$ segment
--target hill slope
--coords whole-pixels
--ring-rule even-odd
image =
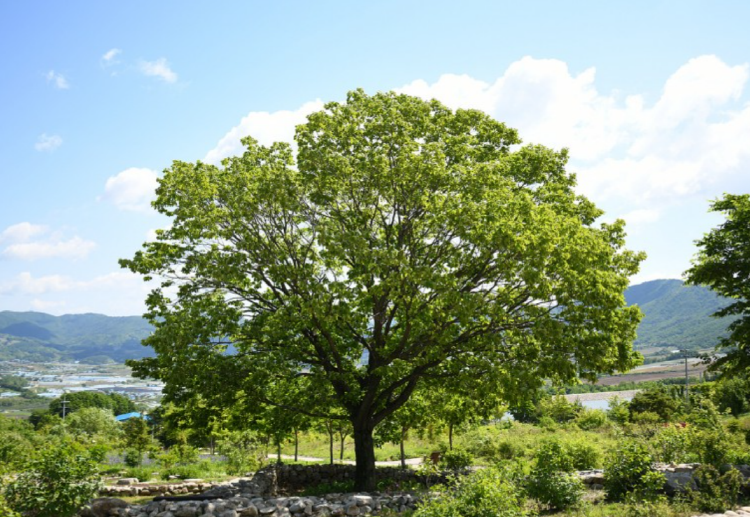
[[[637,304],[645,315],[638,329],[638,338],[635,345],[638,350],[648,347],[678,348],[693,350],[713,348],[731,320],[712,318],[711,314],[730,302],[715,294],[707,288],[700,286],[686,286],[679,280],[656,280],[629,287],[624,294],[628,305]]]
[[[0,360],[19,359],[38,361],[77,360],[94,363],[111,361],[122,362],[126,359],[143,357],[150,354],[150,350],[139,343],[152,332],[152,327],[140,317],[113,317],[97,314],[81,314],[56,316],[35,312],[22,312],[0,311]]]
[[[121,362],[130,358],[139,358],[153,354],[139,343],[152,332],[152,327],[140,317],[113,317],[97,314],[84,314],[53,316],[44,313],[0,311],[0,360],[17,359],[36,361],[76,360],[93,363],[111,361]],[[650,351],[649,355],[665,355],[671,349],[684,348],[692,350],[712,348],[723,333],[729,321],[711,318],[710,314],[729,302],[703,287],[686,286],[679,280],[656,280],[629,287],[624,294],[628,305],[638,304],[645,315],[638,330],[637,349],[664,349]]]

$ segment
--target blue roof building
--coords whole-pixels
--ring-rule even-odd
[[[147,415],[142,415],[142,413],[138,412],[131,412],[129,413],[123,414],[115,416],[116,421],[125,421],[132,418],[142,418],[148,421],[152,419]]]

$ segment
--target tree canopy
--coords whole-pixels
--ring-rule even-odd
[[[710,211],[724,213],[726,220],[697,241],[699,251],[693,261],[693,266],[684,273],[688,283],[706,285],[719,294],[735,301],[714,313],[716,317],[734,316],[737,318],[728,325],[729,336],[721,339],[717,346],[724,351],[724,355],[713,362],[711,369],[727,374],[746,374],[750,364],[750,194],[739,195],[726,194],[711,204]]]
[[[521,146],[517,132],[477,110],[450,110],[439,103],[387,92],[369,96],[360,90],[349,92],[345,103],[329,103],[296,129],[297,156],[286,142],[266,147],[246,136],[244,155],[225,159],[221,165],[175,161],[159,181],[154,209],[171,218],[171,226],[120,265],[162,283],[147,297],[147,315],[156,331],[144,341],[158,356],[130,362],[136,374],[166,381],[165,397],[173,402],[207,392],[228,403],[243,397],[313,415],[348,419],[353,426],[357,466],[355,483],[358,489],[372,488],[374,480],[373,428],[406,403],[422,381],[438,381],[448,389],[453,382],[488,382],[508,401],[549,379],[565,383],[631,368],[640,358],[631,348],[641,312],[624,304],[623,292],[644,255],[624,249],[624,222],[595,224],[602,211],[574,190],[576,177],[566,171],[567,153],[536,145]]]

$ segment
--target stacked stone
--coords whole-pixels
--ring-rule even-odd
[[[250,498],[238,496],[227,499],[220,499],[209,501],[172,501],[164,500],[151,502],[145,505],[114,508],[110,508],[105,515],[123,517],[306,517],[351,517],[371,515],[377,515],[385,509],[399,513],[414,510],[419,502],[419,498],[409,493],[397,494],[374,494],[330,494],[320,497],[284,497],[268,498],[258,497]]]
[[[106,486],[100,491],[100,495],[113,497],[138,496],[174,496],[192,494],[199,494],[216,486],[217,484],[193,481],[186,481],[182,483],[174,484],[141,484],[136,482],[124,483],[112,486]],[[122,482],[131,480],[119,480]]]

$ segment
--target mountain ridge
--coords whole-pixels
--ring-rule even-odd
[[[153,355],[152,350],[141,345],[141,341],[153,331],[153,327],[140,316],[109,316],[93,313],[54,316],[46,313],[31,311],[22,312],[0,311],[0,360],[19,359],[44,362],[75,360],[86,362],[121,362]],[[660,279],[631,286],[624,292],[627,305],[638,305],[644,314],[634,346],[636,350],[653,349],[664,349],[661,353],[668,354],[671,349],[703,350],[712,348],[724,334],[727,324],[732,320],[712,318],[711,314],[730,302],[702,286],[689,286],[677,279]]]

